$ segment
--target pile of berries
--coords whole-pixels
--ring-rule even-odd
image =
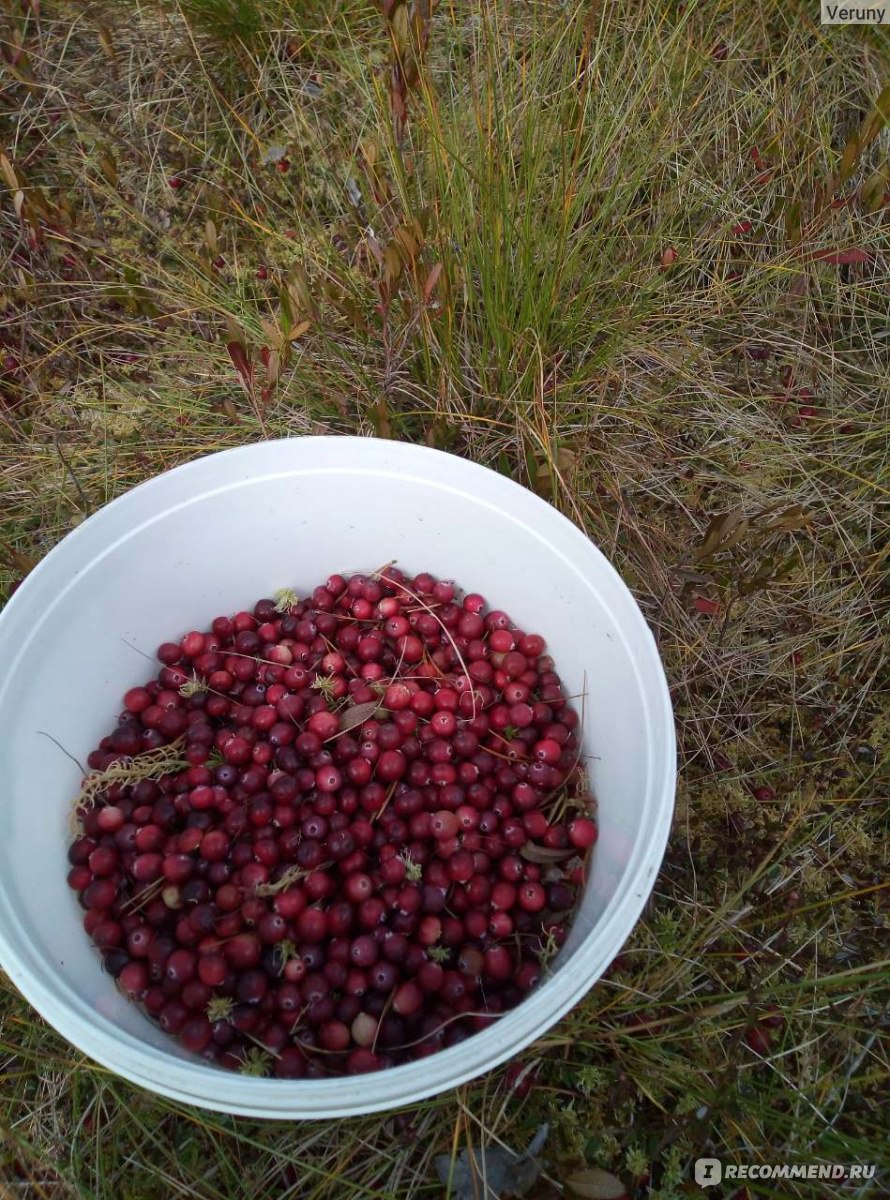
[[[541,636],[516,629],[507,614],[425,572],[410,578],[392,566],[368,576],[332,576],[303,600],[287,591],[158,648],[158,677],[127,692],[117,726],[87,759],[92,771],[75,809],[82,831],[70,847],[68,880],[84,910],[84,925],[122,991],[190,1051],[227,1068],[287,1078],[359,1073],[403,1063],[458,1043],[519,1003],[538,982],[565,936],[596,830],[582,762],[577,720]]]

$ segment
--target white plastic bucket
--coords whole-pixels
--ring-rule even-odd
[[[205,457],[162,475],[114,500],[64,539],[31,573],[0,616],[0,963],[27,999],[71,1043],[118,1074],[153,1091],[212,1109],[268,1118],[323,1118],[385,1110],[454,1087],[508,1060],[553,1025],[597,980],[627,938],[653,886],[665,847],[675,792],[675,746],[671,705],[655,643],[631,595],[613,568],[583,533],[543,500],[490,470],[441,452],[397,442],[347,437],[312,437],[261,443]],[[412,1064],[368,1075],[313,1081],[264,1079],[228,1073],[183,1051],[119,993],[81,927],[81,912],[66,882],[69,807],[79,785],[79,769],[41,731],[82,760],[109,728],[125,690],[154,672],[133,646],[151,655],[158,643],[288,586],[304,591],[335,571],[369,571],[393,559],[410,571],[428,570],[480,593],[527,629],[543,633],[570,694],[587,690],[583,729],[601,826],[586,893],[566,945],[548,979],[517,1008],[467,1041]]]

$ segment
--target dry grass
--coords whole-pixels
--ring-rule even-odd
[[[295,1128],[230,1119],[160,1101],[115,1080],[62,1043],[8,987],[3,995],[0,1157],[12,1195],[129,1198],[283,1196],[318,1198],[440,1196],[432,1156],[498,1142],[521,1149],[542,1120],[550,1121],[548,1197],[583,1163],[611,1169],[635,1197],[688,1195],[691,1161],[704,1147],[734,1161],[878,1161],[885,1136],[887,974],[885,821],[890,717],[886,688],[888,418],[887,131],[861,147],[843,178],[844,148],[865,125],[886,80],[886,43],[866,29],[820,29],[808,4],[604,5],[442,3],[433,21],[427,64],[413,93],[403,145],[393,138],[388,95],[391,48],[385,20],[371,4],[233,0],[79,5],[48,1],[10,6],[0,96],[8,168],[0,215],[2,352],[18,361],[0,380],[0,584],[7,587],[87,513],[148,475],[207,451],[282,433],[357,432],[425,441],[484,462],[533,487],[587,527],[629,581],[659,637],[675,699],[682,760],[676,825],[650,910],[608,978],[528,1056],[537,1080],[525,1098],[512,1093],[502,1072],[406,1114]],[[744,1033],[774,1003],[785,1019],[764,1056],[748,1048]],[[817,1184],[784,1184],[782,1195],[836,1194]]]

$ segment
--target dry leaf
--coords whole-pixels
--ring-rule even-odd
[[[20,183],[15,170],[10,160],[5,153],[0,153],[0,170],[10,190],[17,191],[20,187]]]
[[[300,338],[308,331],[311,326],[311,321],[307,320],[303,320],[295,324],[289,331],[287,337],[287,341],[294,341]]]
[[[439,1155],[434,1161],[440,1181],[449,1188],[448,1194],[451,1200],[499,1200],[501,1196],[524,1197],[539,1179],[542,1167],[537,1156],[543,1148],[550,1128],[544,1123],[539,1129],[525,1152],[520,1154],[501,1146],[481,1147],[470,1154],[465,1148],[455,1159],[449,1154]]]
[[[408,10],[406,4],[401,4],[391,15],[390,20],[393,38],[399,55],[403,54],[408,45],[409,35],[409,19]]]
[[[813,518],[811,514],[807,513],[801,505],[794,505],[761,526],[765,530],[779,530],[791,532],[804,529],[812,522]]]
[[[860,131],[859,139],[864,150],[873,142],[890,119],[890,83],[883,90],[877,99],[874,108],[864,122]]]
[[[786,235],[790,244],[795,246],[799,243],[801,235],[801,203],[796,201],[788,204],[785,209],[784,220]]]
[[[530,862],[538,864],[550,864],[564,861],[572,857],[575,853],[575,849],[554,849],[538,846],[532,843],[528,843],[519,850],[521,857]]]
[[[37,560],[11,546],[6,543],[2,543],[3,555],[16,571],[20,572],[22,575],[26,575],[35,568],[37,564]]]
[[[218,251],[218,245],[217,230],[215,224],[210,218],[205,223],[205,243],[212,254],[216,255]]]
[[[397,281],[402,272],[402,260],[397,247],[394,243],[390,243],[386,248],[384,253],[383,274],[383,280],[384,286],[388,289]]]
[[[422,295],[424,303],[429,303],[435,289],[443,271],[443,263],[436,263],[431,269],[423,285]]]
[[[340,715],[340,732],[347,732],[359,726],[372,717],[380,708],[380,701],[370,701],[364,703],[350,706]]]
[[[393,240],[401,253],[403,259],[408,265],[413,264],[423,244],[423,233],[419,223],[415,220],[398,228],[393,235]]]
[[[287,291],[299,315],[312,311],[314,307],[312,295],[308,279],[305,272],[299,264],[293,266],[287,284]]]
[[[99,154],[97,160],[97,164],[103,176],[112,187],[116,186],[118,181],[118,173],[115,158],[107,149]]]
[[[268,319],[260,317],[260,324],[269,342],[275,349],[280,350],[285,340],[278,325]]]
[[[555,462],[558,469],[562,474],[567,474],[574,470],[577,465],[578,460],[578,456],[576,452],[568,447],[564,446],[557,447],[555,455]]]
[[[868,176],[860,188],[861,201],[866,212],[875,212],[883,207],[883,199],[890,175],[888,168],[877,170]]]
[[[244,347],[247,343],[247,338],[240,324],[236,321],[230,315],[226,314],[225,319],[226,330],[228,335],[227,341],[237,342]]]
[[[277,383],[281,373],[281,355],[276,351],[271,351],[269,354],[265,364],[266,375],[268,384],[271,387]]]
[[[113,61],[116,59],[116,51],[112,37],[108,27],[103,24],[98,27],[98,39],[101,47],[106,56]]]
[[[58,211],[55,205],[50,202],[43,190],[37,186],[31,186],[28,192],[28,206],[31,211],[35,211],[50,223],[58,218]]]
[[[740,506],[726,513],[714,517],[709,524],[700,547],[696,552],[696,558],[705,558],[716,552],[725,550],[735,545],[744,537],[748,530],[748,523]]]
[[[677,579],[681,584],[692,585],[705,585],[712,584],[714,581],[711,575],[693,570],[682,566],[674,567],[674,573]]]
[[[619,1200],[626,1195],[626,1189],[617,1177],[600,1168],[593,1167],[575,1172],[565,1181],[566,1188],[573,1195],[588,1200]]]
[[[838,169],[838,178],[841,183],[845,182],[852,173],[863,147],[859,135],[855,134],[850,138],[844,148]]]

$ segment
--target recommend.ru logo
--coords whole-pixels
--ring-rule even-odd
[[[875,1164],[854,1164],[850,1165],[817,1163],[801,1164],[726,1163],[715,1158],[698,1158],[694,1165],[694,1180],[702,1187],[717,1185],[724,1181],[765,1180],[802,1180],[863,1181],[874,1178],[876,1171]]]

